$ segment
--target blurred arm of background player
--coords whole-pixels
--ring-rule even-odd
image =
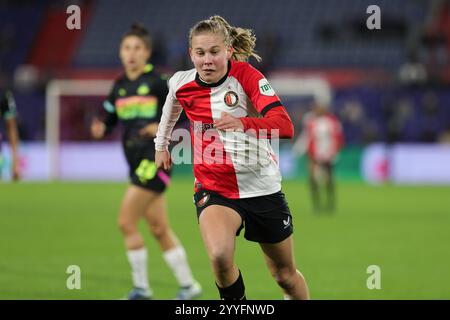
[[[3,115],[5,122],[6,128],[6,132],[8,139],[10,147],[12,160],[12,166],[11,170],[12,174],[12,180],[15,181],[19,180],[21,175],[19,162],[18,151],[19,137],[16,116],[17,113],[16,108],[15,100],[11,91],[7,90],[0,94],[0,115]]]
[[[293,145],[293,149],[292,149],[294,153],[297,157],[301,157],[302,156],[307,152],[309,140],[307,129],[308,122],[312,119],[314,115],[312,111],[308,111],[302,118],[301,130],[300,133],[295,141]]]
[[[91,134],[93,138],[98,139],[102,139],[104,136],[106,131],[106,127],[105,123],[98,119],[99,118],[94,118],[91,125]]]
[[[116,112],[108,112],[104,118],[104,120],[101,120],[95,116],[91,124],[91,134],[94,139],[102,139],[105,135],[109,134],[116,125],[118,122],[118,117]]]
[[[306,153],[307,147],[307,141],[306,130],[302,130],[302,131],[298,137],[293,145],[293,150],[295,155],[299,157],[304,155]]]
[[[158,131],[158,123],[151,123],[143,127],[139,132],[140,136],[145,137],[156,137],[157,129]]]
[[[12,117],[5,120],[6,124],[7,134],[11,150],[12,162],[12,175],[13,181],[18,181],[20,178],[20,170],[18,154],[18,147],[19,139],[16,118]]]
[[[101,139],[106,135],[109,130],[107,130],[108,126],[104,123],[108,121],[108,117],[105,122],[102,121],[97,118],[94,118],[92,123],[91,126],[91,134],[93,138],[97,139]],[[156,137],[156,133],[158,128],[158,123],[151,123],[142,128],[139,132],[139,134],[143,137]]]

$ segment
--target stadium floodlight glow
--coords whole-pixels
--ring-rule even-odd
[[[69,79],[56,79],[51,81],[50,81],[46,88],[46,150],[48,157],[48,172],[50,180],[55,180],[59,178],[59,156],[60,132],[59,128],[60,118],[61,96],[106,96],[108,93],[113,83],[111,80],[91,80],[81,79],[77,80]]]

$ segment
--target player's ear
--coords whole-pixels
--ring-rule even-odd
[[[194,62],[193,56],[193,52],[192,48],[189,48],[189,55],[191,59],[192,62]]]
[[[229,47],[227,47],[227,56],[226,54],[227,60],[230,60],[233,54],[234,50],[235,49],[231,46]]]

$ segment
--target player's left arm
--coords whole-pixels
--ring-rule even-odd
[[[20,170],[18,152],[19,135],[18,134],[16,118],[13,118],[13,117],[6,120],[6,124],[8,139],[11,151],[12,159],[12,176],[15,181],[20,179]]]
[[[343,146],[344,144],[344,137],[342,125],[338,118],[336,117],[334,117],[334,130],[336,142],[336,153],[338,153]]]
[[[291,120],[289,116],[285,110],[283,106],[278,106],[270,110],[264,114],[262,118],[251,118],[253,117],[239,118],[244,127],[244,131],[251,129],[255,130],[258,137],[262,135],[264,138],[264,133],[267,132],[267,138],[272,138],[275,134],[279,138],[286,138],[291,139],[294,135],[294,128]]]
[[[7,91],[5,95],[5,99],[1,102],[2,106],[2,112],[5,119],[7,135],[11,151],[12,161],[12,177],[14,181],[20,180],[20,170],[18,152],[19,137],[18,133],[16,117],[16,107],[14,99],[11,92]]]
[[[277,107],[279,108],[269,110],[262,118],[254,118],[250,117],[242,118],[237,118],[225,112],[221,112],[221,118],[214,123],[215,128],[221,130],[230,130],[247,132],[249,130],[253,130],[257,137],[266,138],[270,138],[276,134],[280,138],[292,138],[294,134],[293,125],[290,118],[287,114],[283,107]]]
[[[224,118],[224,114],[215,124],[216,129],[229,129],[241,130],[248,132],[251,128],[257,137],[268,138],[276,137],[281,138],[292,138],[294,135],[294,128],[291,120],[279,98],[265,77],[257,70],[248,64],[241,74],[241,83],[246,94],[257,111],[260,113],[261,117],[257,118],[251,117],[235,118],[228,114]]]

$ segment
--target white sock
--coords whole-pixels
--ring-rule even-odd
[[[142,288],[147,290],[149,294],[152,294],[152,290],[150,289],[148,281],[147,268],[147,252],[145,247],[133,250],[128,250],[127,253],[128,258],[132,271],[132,278],[134,287]]]
[[[194,282],[191,270],[188,263],[186,254],[184,249],[181,245],[177,245],[177,246],[164,252],[163,251],[163,256],[166,262],[169,266],[174,274],[180,286],[183,287],[191,286]]]

